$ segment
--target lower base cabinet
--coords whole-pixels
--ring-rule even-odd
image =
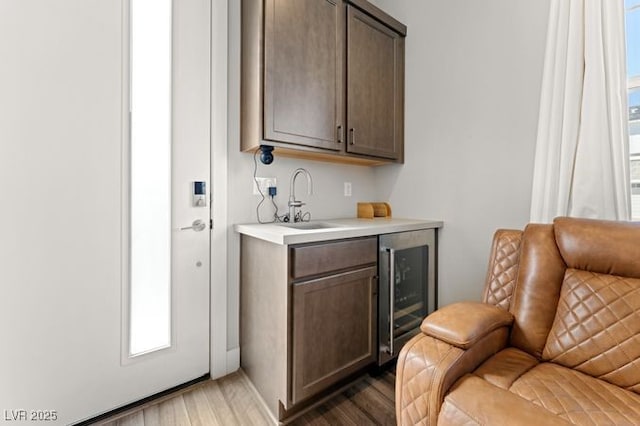
[[[243,235],[241,245],[241,315],[240,334],[241,366],[260,394],[275,418],[282,420],[314,400],[314,396],[319,395],[344,379],[375,363],[377,354],[377,236],[288,246],[275,244]]]
[[[375,362],[375,331],[377,302],[376,267],[371,267],[309,281],[300,282],[293,285],[292,388],[292,402],[296,403],[314,395],[362,368]]]

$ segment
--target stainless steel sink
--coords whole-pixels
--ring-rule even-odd
[[[305,230],[325,229],[334,228],[338,228],[341,226],[335,224],[323,222],[299,222],[295,223],[283,223],[279,226],[289,227],[289,228]]]

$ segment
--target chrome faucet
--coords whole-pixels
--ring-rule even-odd
[[[289,211],[289,223],[297,222],[303,219],[296,217],[296,209],[306,204],[300,201],[296,200],[295,193],[295,182],[298,175],[302,173],[306,174],[307,182],[307,191],[310,196],[312,193],[312,178],[310,174],[306,169],[302,168],[297,168],[293,173],[290,182],[290,195],[288,203]]]

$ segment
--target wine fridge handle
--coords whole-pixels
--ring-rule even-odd
[[[390,248],[388,249],[389,255],[389,269],[390,273],[389,280],[389,301],[389,344],[388,346],[390,355],[394,356],[394,328],[395,320],[394,316],[395,306],[395,249]]]

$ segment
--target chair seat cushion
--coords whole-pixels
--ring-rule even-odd
[[[577,425],[636,425],[640,424],[640,395],[571,369],[552,363],[541,363],[525,373],[513,383],[509,390],[513,393]]]
[[[439,424],[446,425],[466,423],[487,424],[501,424],[503,414],[508,416],[510,424],[560,424],[564,422],[577,425],[640,425],[640,395],[577,371],[560,365],[548,362],[539,363],[534,357],[518,349],[511,347],[499,352],[487,360],[470,375],[462,377],[446,398],[441,411]],[[505,405],[518,408],[514,410],[504,408]],[[482,394],[482,398],[472,398],[471,396]],[[550,418],[557,419],[551,423]]]
[[[437,426],[477,425],[540,426],[572,425],[570,422],[504,389],[498,387],[472,374],[467,374],[457,381],[445,398],[438,417]]]
[[[539,363],[537,359],[525,352],[513,347],[509,347],[497,353],[486,361],[475,370],[473,374],[496,386],[508,390],[515,381],[528,371],[533,368]]]

